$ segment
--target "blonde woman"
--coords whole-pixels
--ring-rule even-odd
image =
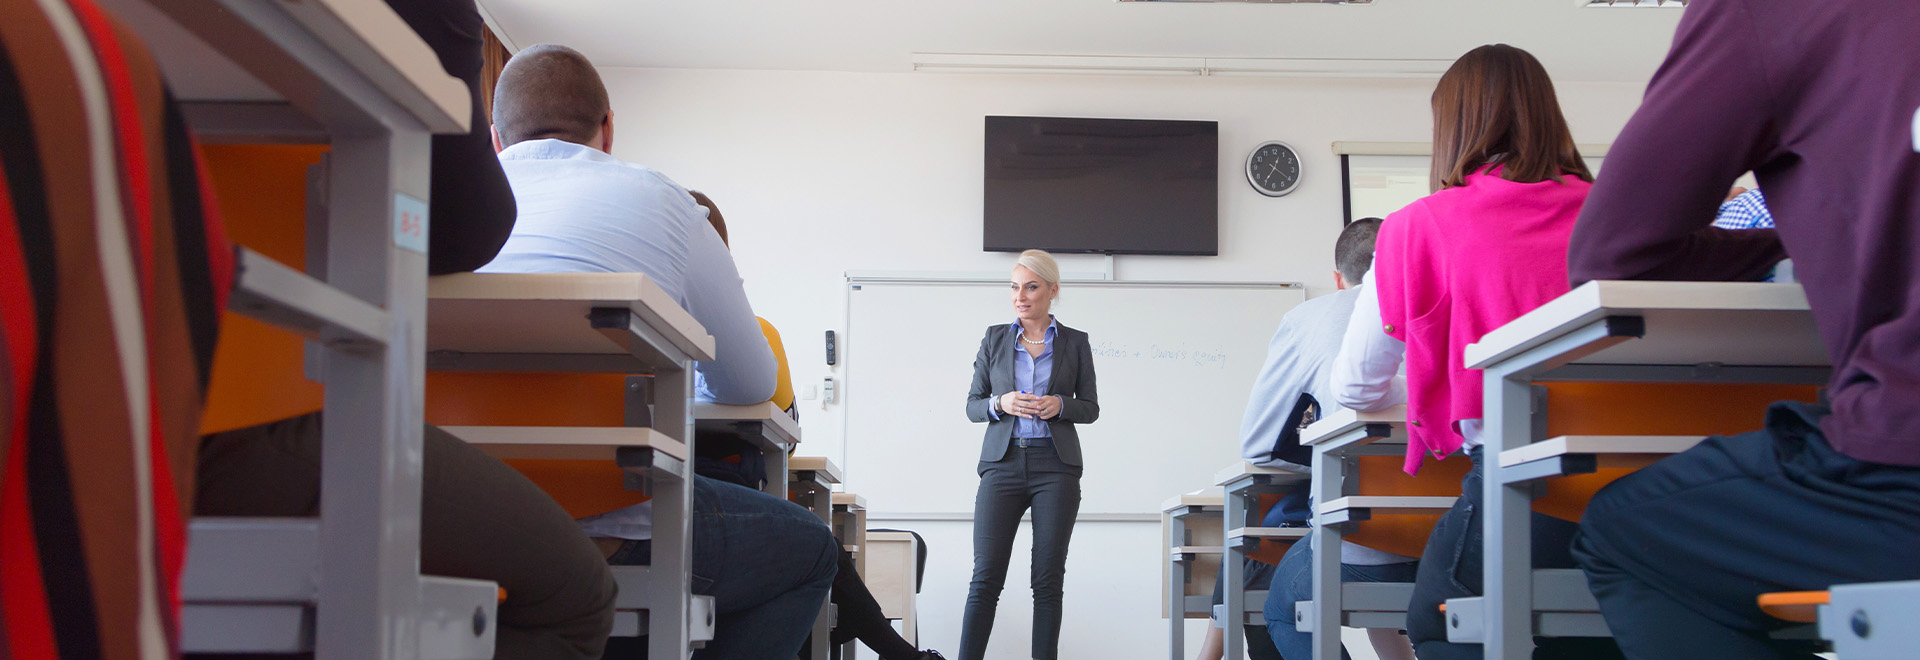
[[[1055,660],[1061,623],[1064,573],[1069,542],[1081,499],[1080,478],[1084,472],[1076,425],[1095,422],[1099,415],[1094,368],[1087,334],[1056,322],[1050,307],[1060,293],[1058,267],[1051,255],[1038,249],[1022,252],[1010,278],[1011,303],[1016,316],[1013,323],[988,326],[977,356],[966,410],[970,420],[988,424],[978,470],[981,477],[974,518],[974,570],[965,611],[960,651],[961,660],[983,659],[1021,517],[1032,510],[1033,548],[1031,585],[1034,599],[1032,659]]]

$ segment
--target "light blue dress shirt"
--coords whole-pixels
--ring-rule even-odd
[[[683,188],[660,173],[580,144],[551,139],[518,142],[498,154],[520,209],[513,231],[495,260],[478,270],[484,273],[643,273],[693,316],[715,340],[717,358],[696,364],[697,399],[740,406],[770,400],[775,390],[777,364],[744,292],[744,283],[724,243],[706,219],[706,213]]]
[[[1045,344],[1039,356],[1035,357],[1026,350],[1022,338],[1024,331],[1017,318],[1011,325],[1010,329],[1014,336],[1014,366],[1015,386],[1022,392],[1032,394],[1044,394],[1050,384],[1053,361],[1054,340],[1057,332],[1057,322],[1050,317],[1050,322],[1045,334]],[[1049,420],[1019,417],[1015,421],[1014,438],[1052,438]],[[1001,413],[996,405],[988,408],[995,420],[999,419]]]

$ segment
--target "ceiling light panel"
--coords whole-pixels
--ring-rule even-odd
[[[1231,3],[1254,4],[1328,4],[1351,5],[1367,5],[1372,4],[1372,0],[1117,0],[1124,3],[1133,2],[1186,3]]]
[[[1581,6],[1592,8],[1683,8],[1688,4],[1688,0],[1575,0]]]

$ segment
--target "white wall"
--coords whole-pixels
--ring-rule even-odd
[[[824,364],[821,334],[828,329],[843,330],[846,270],[1004,271],[1010,255],[981,252],[982,117],[991,114],[1218,120],[1220,124],[1220,255],[1216,257],[1118,257],[1119,279],[1305,282],[1314,296],[1331,290],[1332,248],[1342,214],[1338,161],[1329,144],[1337,140],[1418,141],[1430,139],[1429,81],[902,74],[604,68],[616,117],[615,155],[653,167],[712,197],[728,219],[733,249],[756,310],[782,330],[796,383],[803,393],[834,372]],[[1159,617],[1158,531],[1154,523],[1085,523],[1077,532],[1069,571],[1063,657],[1143,658],[1165,653],[1165,623]],[[875,526],[915,527],[928,537],[931,553],[922,604],[923,643],[954,655],[970,562],[970,533],[965,522],[885,521],[887,502],[874,501]],[[1578,142],[1610,142],[1639,103],[1642,85],[1561,83],[1559,95]],[[1306,166],[1300,189],[1286,198],[1265,198],[1246,185],[1241,163],[1252,146],[1271,138],[1287,141],[1299,150]],[[1001,609],[991,658],[1026,658],[1030,609],[1024,560],[1016,560]],[[841,457],[839,410],[813,400],[800,402],[805,439],[801,454]],[[1189,450],[1218,452],[1222,466],[1234,459],[1236,438],[1216,438]],[[1064,271],[1101,271],[1099,256],[1063,255]],[[1244,383],[1202,383],[1229,398],[1245,398]],[[1198,318],[1231,319],[1231,310],[1190,310]],[[962,383],[954,383],[954,414],[959,414]],[[849,490],[859,491],[859,474],[848,474]]]

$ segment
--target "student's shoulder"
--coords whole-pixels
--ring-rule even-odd
[[[1340,289],[1332,293],[1308,299],[1287,312],[1283,317],[1283,322],[1301,323],[1311,321],[1323,316],[1331,315],[1343,309],[1350,311],[1357,297],[1358,288]]]

